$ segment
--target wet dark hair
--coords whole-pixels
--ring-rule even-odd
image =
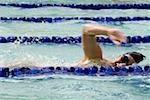
[[[133,56],[133,60],[134,59],[136,63],[138,63],[144,60],[144,58],[146,58],[144,55],[138,52],[129,52],[125,54],[129,54],[132,58]]]

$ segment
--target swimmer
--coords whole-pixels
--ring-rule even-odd
[[[84,56],[81,60],[74,64],[70,64],[60,65],[63,66],[71,66],[73,67],[78,66],[82,67],[95,66],[108,66],[106,65],[113,66],[125,66],[132,65],[132,64],[141,62],[145,57],[143,54],[136,52],[129,52],[122,55],[112,60],[107,60],[103,58],[102,50],[100,46],[97,44],[96,37],[98,35],[102,35],[109,36],[109,37],[116,45],[120,45],[122,41],[123,42],[126,42],[126,38],[120,30],[118,29],[109,28],[101,25],[93,24],[85,24],[84,26],[83,24],[82,37],[82,47],[84,52]],[[24,67],[29,66],[33,66],[37,67],[42,65],[37,64],[31,61],[29,62],[25,61],[25,63],[23,63],[24,61],[22,62],[16,62],[12,64],[6,65],[6,67],[9,66],[15,67],[19,66]]]
[[[80,61],[76,63],[76,66],[80,66],[83,67],[92,65],[99,66],[108,66],[106,65],[115,66],[125,66],[132,65],[132,64],[141,62],[145,57],[143,54],[136,52],[129,52],[122,55],[112,60],[107,60],[103,58],[102,50],[100,46],[97,44],[96,37],[98,35],[102,35],[109,36],[109,37],[116,45],[120,45],[122,42],[126,42],[126,38],[120,30],[118,29],[109,28],[107,27],[95,24],[85,24],[84,26],[83,24],[82,37],[82,47],[84,52],[84,56]]]

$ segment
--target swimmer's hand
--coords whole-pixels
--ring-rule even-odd
[[[126,43],[126,38],[123,34],[119,29],[109,29],[108,31],[108,35],[114,44],[115,42],[116,45],[120,45],[122,43]]]

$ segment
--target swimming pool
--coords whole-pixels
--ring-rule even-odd
[[[89,76],[57,75],[49,76],[23,77],[11,78],[7,79],[3,78],[0,78],[0,100],[61,100],[98,100],[103,100],[107,99],[118,100],[147,100],[150,96],[150,76],[117,76],[97,77]],[[56,65],[69,64],[79,60],[83,54],[82,50],[81,45],[57,44],[34,44],[30,45],[8,44],[0,44],[0,66],[5,66],[26,65],[26,64],[30,65],[41,66]],[[127,10],[93,10],[86,10],[66,8],[52,7],[44,8],[28,9],[24,9],[12,7],[0,7],[0,17],[11,17],[42,17],[71,16],[111,16],[115,17],[120,16],[150,16],[150,10],[137,10],[133,9]],[[0,34],[3,36],[8,36],[13,35],[18,36],[22,36],[26,35],[31,36],[81,36],[81,25],[87,22],[78,20],[80,21],[70,21],[48,24],[50,23],[39,23],[17,22],[0,22]],[[138,65],[149,65],[150,57],[149,58],[150,52],[150,44],[138,44],[131,47],[118,47],[107,45],[102,45],[103,52],[105,57],[110,59],[115,57],[126,52],[133,51],[137,51],[142,52],[146,55],[147,59]],[[150,22],[143,21],[139,22],[135,22],[113,23],[99,23],[108,26],[119,28],[127,35],[133,36],[138,34],[142,36],[149,35],[150,27]],[[72,1],[62,0],[58,1],[54,0],[21,0],[23,1],[15,0],[2,0],[0,3],[8,3],[16,2],[23,3],[21,2],[30,3],[85,3],[88,1],[88,3],[93,3],[93,0],[79,1],[79,0]],[[94,3],[110,3],[110,0],[101,0],[101,2],[94,0]],[[147,0],[143,1],[136,1],[134,0],[133,3],[149,3]],[[123,3],[126,1],[116,0],[111,0],[115,3]],[[97,22],[89,21],[87,23],[95,23]],[[132,2],[128,0],[126,3],[132,3]],[[106,52],[109,50],[111,52]]]

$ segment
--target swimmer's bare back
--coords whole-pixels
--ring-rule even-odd
[[[115,29],[106,27],[101,25],[93,24],[85,24],[84,26],[83,24],[82,37],[82,47],[84,52],[84,56],[80,61],[75,64],[82,67],[84,67],[90,64],[95,65],[100,65],[98,66],[107,65],[112,65],[110,61],[104,59],[103,56],[101,47],[97,44],[96,37],[98,35],[102,35],[109,36],[112,41],[117,45],[120,45],[122,41],[123,42],[126,42],[126,38],[125,37],[119,29]]]

